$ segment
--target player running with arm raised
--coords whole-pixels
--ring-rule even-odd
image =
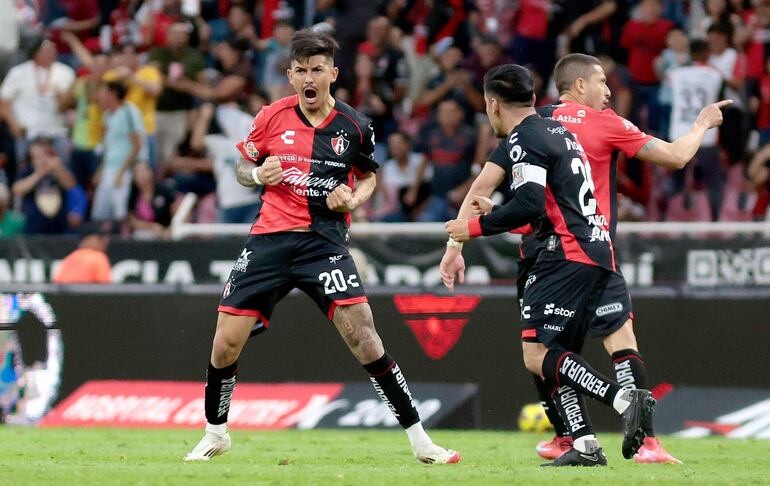
[[[374,136],[369,119],[330,95],[330,86],[339,75],[333,61],[336,42],[326,34],[303,29],[294,35],[291,46],[291,66],[286,73],[297,94],[280,100],[264,108],[255,118],[248,136],[237,146],[242,156],[237,165],[237,179],[243,186],[263,186],[260,209],[244,247],[226,283],[218,310],[218,318],[207,375],[205,394],[206,431],[203,439],[184,459],[190,461],[206,461],[231,449],[231,442],[227,427],[228,413],[238,370],[237,360],[248,338],[267,330],[275,304],[297,287],[310,296],[333,323],[355,357],[369,374],[374,388],[405,429],[416,458],[424,463],[454,463],[461,459],[457,452],[434,444],[424,430],[402,371],[386,351],[376,330],[363,286],[347,246],[351,211],[370,197],[375,185]],[[325,350],[319,349],[310,366],[323,362]]]
[[[599,59],[583,54],[571,54],[558,61],[554,75],[561,96],[559,102],[539,109],[540,115],[553,117],[573,133],[585,152],[590,163],[595,196],[608,221],[611,237],[615,235],[617,203],[615,156],[618,151],[672,169],[683,168],[697,151],[708,130],[722,123],[721,108],[731,101],[724,101],[707,106],[700,113],[688,133],[672,142],[666,142],[646,134],[605,106],[611,95]],[[605,348],[612,359],[618,381],[629,387],[647,388],[644,363],[638,349],[632,323],[633,314],[623,275],[617,271],[611,278],[606,292],[592,311],[589,335],[603,337]],[[458,219],[472,216],[474,205],[480,213],[488,211],[491,201],[485,199],[505,178],[505,170],[492,162],[486,164],[471,188],[460,210]],[[538,454],[547,459],[555,459],[571,448],[572,439],[553,407],[548,393],[539,377],[534,377],[540,397],[557,434],[551,441],[538,444]],[[441,264],[441,276],[445,285],[452,290],[456,279],[462,282],[465,267],[460,246],[450,241]],[[520,298],[537,255],[538,240],[534,235],[526,235],[522,241],[517,283]],[[654,435],[652,424],[648,424],[648,436],[639,454],[633,459],[637,462],[680,462],[661,447]],[[529,233],[527,227],[516,232]]]

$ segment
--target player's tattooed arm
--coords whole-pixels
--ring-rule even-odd
[[[252,172],[256,165],[252,162],[248,161],[242,157],[239,157],[236,166],[236,176],[238,183],[244,186],[249,187],[256,187],[257,184],[253,177]]]
[[[647,152],[654,150],[656,144],[656,140],[657,139],[653,138],[647,142],[641,149],[640,152],[644,153]]]

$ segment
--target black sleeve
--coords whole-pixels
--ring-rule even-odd
[[[503,233],[530,223],[542,215],[545,211],[545,187],[531,182],[523,185],[515,191],[514,197],[504,205],[500,207],[496,207],[487,215],[480,217],[479,221],[483,236],[493,235]]]
[[[487,160],[499,166],[508,174],[511,168],[511,162],[508,156],[508,151],[505,139],[502,139],[492,153],[489,156]]]
[[[361,144],[360,151],[352,165],[362,173],[374,172],[378,169],[379,165],[374,159],[375,141],[375,135],[371,123],[367,123],[366,128],[363,132],[363,139]]]

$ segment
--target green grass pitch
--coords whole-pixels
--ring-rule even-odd
[[[131,484],[184,485],[251,484],[304,485],[417,485],[566,484],[575,480],[585,484],[632,485],[661,484],[735,485],[770,484],[770,441],[748,441],[713,438],[694,440],[663,438],[666,448],[684,461],[684,465],[637,465],[623,459],[620,453],[620,435],[600,434],[610,464],[605,468],[542,469],[533,449],[536,441],[547,436],[512,432],[436,431],[431,434],[437,443],[458,449],[462,455],[461,464],[433,466],[420,464],[413,459],[406,437],[402,432],[315,430],[317,431],[233,432],[233,451],[208,463],[185,463],[180,459],[201,438],[200,430],[44,429],[5,426],[0,428],[0,485]]]

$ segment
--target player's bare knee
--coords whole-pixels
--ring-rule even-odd
[[[236,361],[240,352],[242,345],[239,340],[224,333],[217,332],[214,338],[212,348],[212,363],[215,367],[220,368],[228,366]]]

